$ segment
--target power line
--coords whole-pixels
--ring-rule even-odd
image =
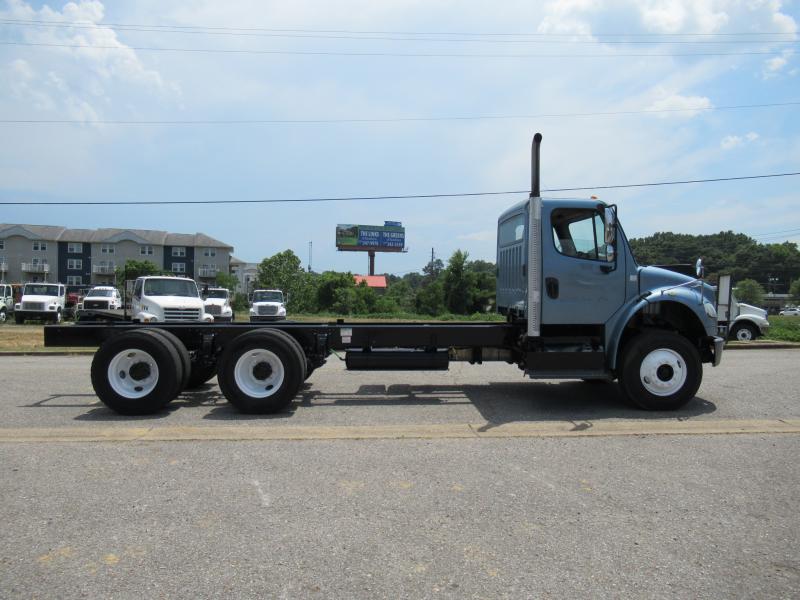
[[[800,39],[720,39],[705,40],[679,39],[675,40],[658,38],[629,40],[573,39],[554,39],[550,37],[543,37],[520,39],[486,39],[478,36],[466,37],[397,37],[410,35],[423,36],[427,34],[376,34],[304,32],[277,31],[273,32],[235,31],[226,30],[220,31],[215,28],[181,28],[166,26],[152,26],[117,24],[83,24],[64,22],[26,21],[10,19],[0,19],[0,24],[7,26],[61,28],[105,30],[111,27],[118,31],[178,34],[187,35],[209,35],[234,37],[324,39],[375,41],[400,41],[450,43],[523,44],[575,44],[580,45],[593,44],[727,44],[800,44]],[[777,35],[790,35],[794,38],[794,34],[773,34]]]
[[[476,115],[429,117],[352,118],[332,119],[197,119],[175,120],[90,120],[68,119],[0,119],[0,124],[71,124],[94,125],[148,125],[153,126],[176,125],[251,125],[314,124],[378,123],[426,122],[449,121],[498,120],[580,117],[613,116],[691,112],[796,106],[800,105],[800,101],[787,101],[789,102],[685,108],[653,109],[572,113],[549,113],[522,115]]]
[[[793,229],[785,230],[780,231],[770,232],[752,235],[749,237],[756,238],[765,237],[769,237],[780,234],[792,233],[796,232],[800,232],[800,228]]]
[[[466,197],[473,197],[526,194],[529,190],[516,190],[512,191],[500,191],[426,194],[333,197],[254,199],[220,200],[176,200],[154,201],[79,201],[75,202],[55,201],[1,201],[0,205],[49,206],[75,206],[98,205],[107,206],[130,205],[175,205],[248,204],[359,201],[426,199]],[[542,192],[564,192],[649,187],[761,179],[795,176],[800,175],[800,171],[783,173],[703,179],[644,183],[545,189]]]
[[[394,35],[500,37],[566,37],[570,38],[593,37],[690,37],[773,36],[777,35],[796,36],[796,32],[775,31],[771,32],[695,32],[673,33],[622,33],[596,32],[589,34],[535,32],[473,32],[463,31],[455,32],[425,31],[382,31],[338,29],[234,27],[168,24],[106,23],[99,24],[92,21],[76,21],[19,19],[3,18],[5,22],[32,24],[85,25],[104,27],[139,27],[144,28],[252,32],[309,33],[338,33],[360,35]]]
[[[617,58],[636,57],[640,58],[661,57],[724,56],[771,56],[782,55],[781,51],[703,52],[669,53],[644,53],[580,54],[576,53],[564,54],[503,53],[499,54],[483,53],[414,53],[367,51],[363,52],[353,51],[302,51],[280,50],[228,49],[160,47],[140,46],[119,46],[1,41],[0,45],[98,50],[126,50],[168,52],[255,55],[329,56],[354,57],[438,58],[485,58],[518,59],[534,58],[541,59],[590,58]]]

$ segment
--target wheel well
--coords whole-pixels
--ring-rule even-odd
[[[712,360],[709,347],[702,341],[708,336],[703,325],[691,309],[681,303],[670,301],[665,301],[649,304],[632,316],[626,325],[623,331],[617,353],[617,364],[628,342],[641,332],[654,329],[670,331],[680,334],[689,340],[700,352],[703,362]]]

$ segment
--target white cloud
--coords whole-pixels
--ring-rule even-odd
[[[759,138],[758,134],[754,132],[749,132],[743,136],[733,135],[727,135],[721,140],[720,145],[723,150],[729,150],[744,146],[745,144],[753,142]]]
[[[660,118],[678,117],[681,118],[690,118],[695,116],[706,109],[712,108],[713,104],[709,98],[701,96],[685,96],[675,93],[657,100],[650,105],[647,110],[656,111],[676,111],[670,112],[657,113]]]

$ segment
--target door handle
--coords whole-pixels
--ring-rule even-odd
[[[559,294],[559,282],[557,278],[551,277],[546,277],[545,282],[546,292],[549,298],[553,299],[557,299]]]

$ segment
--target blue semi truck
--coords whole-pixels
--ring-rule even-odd
[[[596,200],[546,199],[540,195],[540,134],[535,135],[532,150],[532,180],[530,197],[505,211],[497,222],[497,309],[507,317],[504,323],[298,323],[287,321],[268,323],[189,323],[91,322],[45,327],[45,346],[99,346],[91,364],[91,381],[100,400],[120,414],[149,414],[160,410],[185,389],[195,388],[216,375],[222,392],[235,407],[246,413],[271,413],[283,410],[293,401],[305,379],[325,362],[333,350],[344,351],[348,370],[447,370],[450,361],[503,361],[516,365],[532,378],[616,381],[627,401],[645,410],[677,410],[694,397],[701,383],[704,364],[719,365],[724,341],[718,334],[715,289],[698,278],[636,263],[618,218],[616,207]]]

